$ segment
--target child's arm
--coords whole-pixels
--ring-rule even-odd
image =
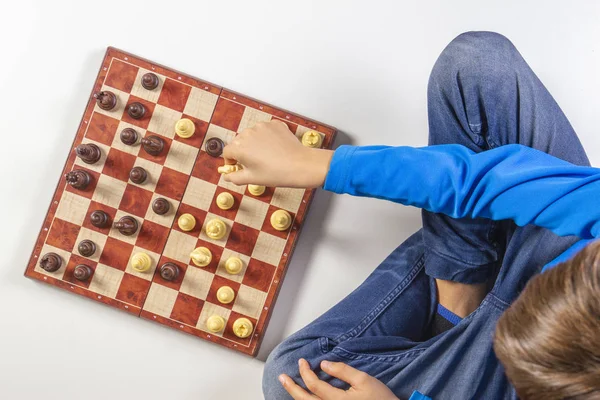
[[[547,228],[560,235],[577,235],[585,239],[600,236],[600,169],[576,166],[542,152],[519,145],[509,145],[480,153],[475,153],[460,145],[444,145],[421,148],[376,146],[368,147],[340,146],[333,155],[330,151],[309,149],[300,145],[283,124],[272,123],[261,125],[239,136],[226,148],[225,157],[240,161],[248,170],[228,176],[235,184],[252,183],[277,186],[314,187],[324,184],[324,188],[334,192],[385,199],[422,208],[454,217],[483,217],[496,220],[511,219],[521,226],[530,223]]]

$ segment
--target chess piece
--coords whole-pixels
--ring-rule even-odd
[[[101,157],[101,152],[100,148],[96,145],[92,143],[85,144],[81,144],[77,146],[75,150],[78,157],[85,163],[89,164],[93,164],[97,162]]]
[[[218,315],[212,315],[207,319],[206,324],[207,329],[211,332],[215,333],[219,332],[223,330],[225,326],[225,322],[224,318]]]
[[[250,194],[254,195],[255,196],[259,196],[265,193],[266,188],[265,186],[249,184],[247,187]]]
[[[151,135],[141,139],[142,148],[149,154],[154,156],[158,156],[162,151],[164,147],[164,140],[156,135]]]
[[[149,255],[145,253],[140,252],[133,255],[131,259],[131,266],[135,271],[140,272],[145,272],[149,270],[152,264],[152,261]]]
[[[204,267],[210,264],[212,260],[212,254],[208,248],[204,247],[199,247],[190,253],[190,257],[195,265],[200,267]]]
[[[141,79],[141,83],[144,88],[148,90],[153,90],[157,88],[159,84],[159,79],[157,75],[149,72],[149,73],[144,74]]]
[[[231,287],[227,286],[221,286],[217,291],[217,299],[220,303],[227,304],[231,303],[234,299],[235,297],[235,293],[233,289]]]
[[[94,254],[96,250],[96,246],[95,243],[90,240],[86,239],[81,241],[78,245],[78,250],[79,254],[85,257],[90,257]]]
[[[234,204],[235,200],[232,194],[228,192],[223,192],[218,195],[216,199],[216,203],[219,208],[223,210],[227,210],[232,208]]]
[[[211,137],[213,138],[208,139],[205,144],[205,150],[210,156],[214,157],[218,157],[222,154],[224,146],[224,142],[220,139],[216,137]]]
[[[84,190],[89,184],[91,179],[89,174],[83,170],[73,170],[64,175],[67,183],[72,187],[76,189]]]
[[[139,166],[135,166],[137,167],[132,168],[130,172],[129,177],[131,181],[137,184],[141,184],[146,181],[148,175],[145,169]]]
[[[252,334],[253,330],[253,325],[251,321],[246,318],[238,318],[234,323],[232,327],[235,335],[240,338],[247,338]]]
[[[228,273],[234,275],[240,273],[243,267],[243,263],[241,259],[237,257],[233,256],[227,259],[225,263],[225,268]]]
[[[62,259],[57,253],[49,252],[42,256],[40,260],[39,264],[41,268],[48,272],[54,272],[58,270],[62,265]]]
[[[136,219],[130,216],[123,216],[118,222],[114,223],[113,227],[117,229],[122,234],[126,236],[130,236],[135,234],[138,229],[138,223]]]
[[[152,211],[159,215],[163,215],[167,213],[169,211],[170,207],[170,203],[164,198],[157,198],[153,201],[152,206]]]
[[[216,240],[222,239],[226,235],[227,228],[224,222],[217,218],[215,218],[207,223],[205,230],[206,233],[209,238]]]
[[[146,112],[146,108],[145,107],[142,103],[138,102],[133,102],[127,106],[127,112],[130,117],[137,120],[143,118]]]
[[[183,213],[178,219],[178,225],[181,230],[185,231],[189,231],[193,230],[196,224],[196,222],[195,217],[191,214],[187,213]]]
[[[137,132],[132,128],[126,128],[122,130],[120,134],[120,138],[121,142],[127,145],[134,145],[137,141],[139,136]]]
[[[179,269],[177,265],[173,263],[167,263],[163,264],[160,268],[160,275],[164,280],[169,281],[174,281],[179,275]]]
[[[321,147],[322,141],[322,137],[317,131],[311,130],[306,132],[305,132],[302,137],[301,141],[304,146],[313,148],[317,148]]]
[[[109,217],[107,213],[101,210],[96,210],[91,213],[90,217],[90,221],[93,226],[100,228],[104,228],[108,226],[109,221]]]
[[[272,214],[270,218],[270,222],[273,228],[279,231],[285,231],[291,226],[292,220],[290,213],[284,210],[279,209]]]
[[[80,281],[85,281],[89,279],[92,274],[92,269],[88,266],[84,264],[81,264],[76,266],[73,272],[73,274],[74,278]]]
[[[175,132],[179,137],[184,138],[188,138],[192,136],[195,132],[195,127],[194,122],[187,118],[183,118],[178,121],[175,126]]]
[[[237,164],[235,165],[226,165],[219,167],[218,168],[218,173],[225,174],[236,172],[242,169],[241,165]]]
[[[92,95],[96,100],[98,107],[104,110],[111,110],[117,105],[117,100],[116,96],[113,92],[107,91],[101,91]]]

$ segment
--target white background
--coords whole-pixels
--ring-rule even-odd
[[[594,165],[600,165],[598,114],[600,108],[600,8],[597,1],[308,1],[111,1],[17,1],[2,5],[0,13],[0,158],[2,227],[0,245],[0,397],[6,399],[142,399],[261,399],[262,361],[279,341],[311,321],[354,289],[387,254],[421,225],[417,210],[375,200],[336,196],[318,192],[293,259],[257,360],[24,278],[23,273],[86,103],[106,47],[111,45],[340,128],[339,143],[409,145],[426,145],[426,83],[431,67],[443,47],[456,35],[467,30],[493,30],[508,35],[556,98],[581,138]]]

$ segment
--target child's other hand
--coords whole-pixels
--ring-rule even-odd
[[[239,171],[225,175],[223,179],[236,185],[253,184],[274,187],[288,187],[311,188],[321,186],[326,177],[333,152],[329,150],[314,149],[303,146],[297,138],[289,129],[284,122],[275,120],[268,122],[260,122],[253,127],[245,130],[234,138],[223,150],[223,156],[226,164],[241,164],[244,168]]]
[[[302,378],[307,387],[313,394],[308,393],[298,385],[287,375],[281,375],[280,379],[286,391],[296,400],[313,400],[317,399],[324,400],[399,400],[384,383],[367,374],[340,362],[322,362],[321,367],[323,371],[330,375],[350,384],[350,389],[344,390],[336,388],[325,382],[321,381],[311,369],[307,361],[303,359],[299,359],[299,370]]]

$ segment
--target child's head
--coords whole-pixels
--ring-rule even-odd
[[[525,399],[600,399],[600,241],[589,245],[570,260],[534,277],[527,285],[523,292],[498,321],[494,343],[494,348],[520,398]]]

